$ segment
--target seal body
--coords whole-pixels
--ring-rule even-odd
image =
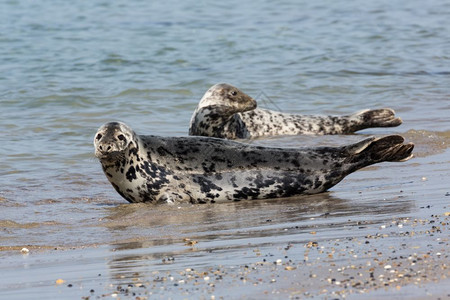
[[[264,109],[256,109],[256,101],[252,98],[236,88],[228,84],[216,84],[209,89],[202,98],[191,119],[189,131],[189,135],[214,137],[232,139],[246,139],[264,136],[310,134],[320,135],[329,134],[349,134],[366,128],[377,127],[391,127],[400,125],[403,121],[395,116],[395,112],[390,108],[370,110],[364,110],[351,115],[337,116],[305,115],[290,114]],[[236,97],[242,100],[239,105],[234,105],[233,99],[229,97],[229,90],[237,93]]]
[[[204,203],[285,197],[324,192],[339,182],[347,175],[365,166],[384,161],[403,161],[412,157],[413,144],[403,144],[403,138],[396,135],[379,138],[368,138],[358,143],[340,147],[326,147],[291,149],[260,147],[222,139],[202,137],[175,137],[139,136],[127,125],[117,122],[111,122],[100,127],[94,139],[95,152],[108,179],[119,194],[129,202]]]

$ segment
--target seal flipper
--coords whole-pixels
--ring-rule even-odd
[[[352,172],[363,167],[377,163],[386,161],[393,162],[400,162],[408,160],[413,157],[412,151],[414,147],[413,143],[403,144],[404,138],[398,135],[391,135],[379,138],[369,138],[355,144],[345,147],[346,152],[348,153],[348,161],[352,166],[349,172]]]
[[[183,203],[198,203],[193,198],[190,192],[188,191],[177,189],[176,187],[174,188],[168,188],[161,192],[157,198],[155,203],[160,204],[164,204],[171,205]]]
[[[385,109],[365,110],[361,111],[354,114],[350,116],[350,119],[355,119],[357,120],[354,131],[356,131],[368,128],[379,127],[394,127],[398,126],[402,124],[401,118],[395,116],[395,111],[388,108],[383,108]]]
[[[158,198],[156,202],[158,204],[163,204],[174,205],[175,203],[175,201],[174,196],[167,192],[165,192],[159,197]]]

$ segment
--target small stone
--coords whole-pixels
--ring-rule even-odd
[[[66,280],[61,279],[57,279],[56,282],[57,285],[63,284],[65,281]]]
[[[24,254],[28,254],[30,252],[29,249],[24,247],[24,248],[21,249],[21,253]]]
[[[185,245],[188,246],[193,246],[197,244],[199,242],[194,240],[185,239]]]

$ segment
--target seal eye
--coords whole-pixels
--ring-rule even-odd
[[[125,139],[124,135],[121,134],[117,137],[120,141],[124,141]]]
[[[237,94],[237,91],[233,91],[235,90],[231,91],[231,95],[234,96],[238,95]]]
[[[97,134],[96,139],[99,140],[103,137],[102,136],[101,134]]]

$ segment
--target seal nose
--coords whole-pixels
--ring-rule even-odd
[[[105,154],[111,152],[112,148],[112,146],[110,145],[99,145],[98,148],[99,152],[102,152],[100,153]]]

